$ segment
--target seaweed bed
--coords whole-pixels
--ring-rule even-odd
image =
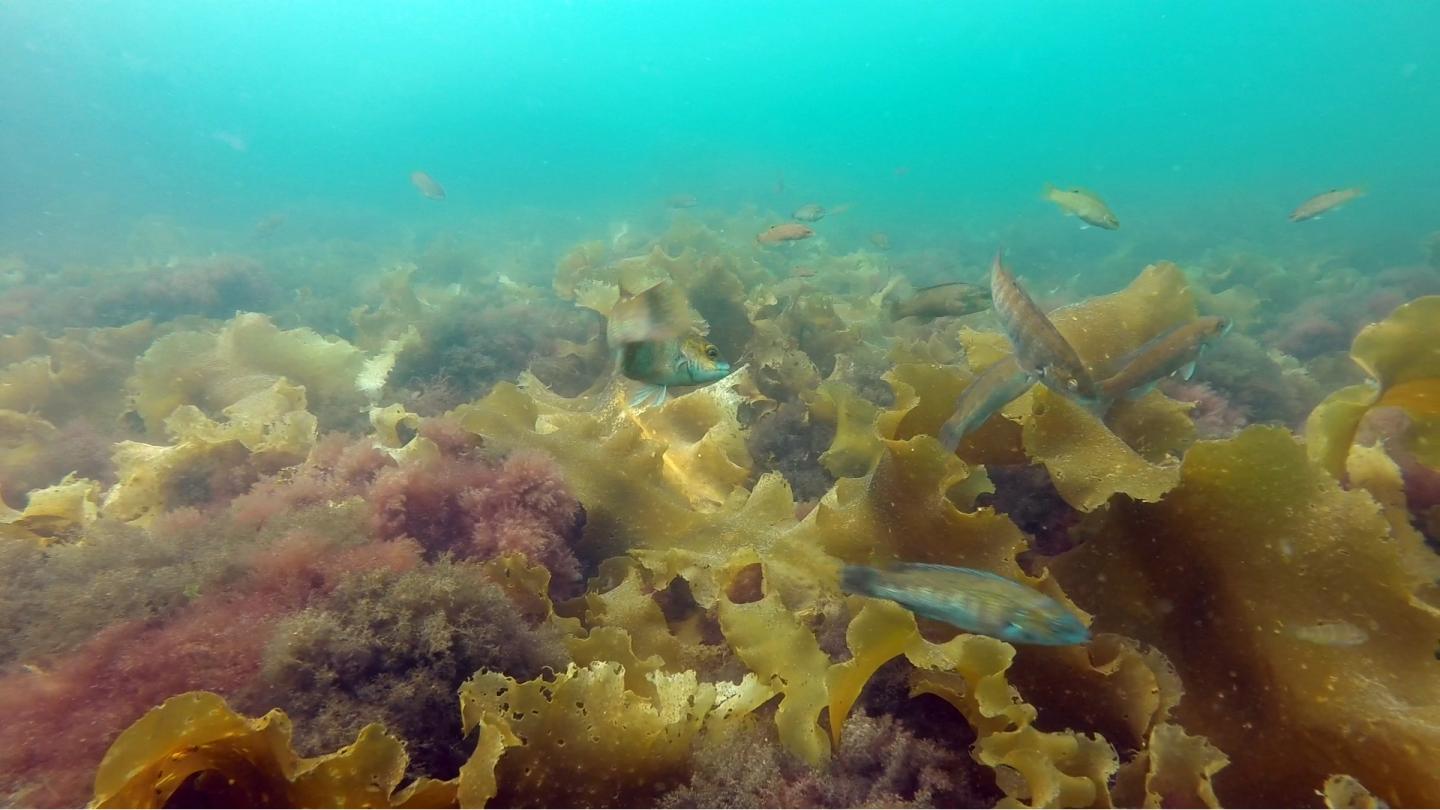
[[[264,258],[219,258],[106,274],[84,310],[65,309],[82,275],[24,266],[0,316],[0,799],[11,805],[188,806],[1147,806],[1440,804],[1440,556],[1440,299],[1435,266],[1345,276],[1311,298],[1296,294],[1321,270],[1233,253],[1129,268],[1126,283],[1053,312],[1056,326],[1096,370],[1202,311],[1237,322],[1189,381],[1172,381],[1100,418],[1041,387],[1030,389],[948,455],[934,437],[962,389],[1010,350],[990,314],[892,323],[884,296],[899,253],[834,253],[823,240],[777,249],[722,235],[760,231],[756,216],[707,223],[679,213],[668,229],[626,252],[585,242],[525,280],[449,264],[441,286],[414,264],[383,269],[336,301],[282,296]],[[1030,583],[1085,616],[1095,637],[1083,647],[1019,647],[917,619],[896,605],[842,594],[838,567],[898,560],[974,566]],[[666,278],[683,288],[736,373],[647,410],[630,409],[602,343],[604,303]]]

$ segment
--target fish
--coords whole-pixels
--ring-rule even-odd
[[[883,232],[876,232],[871,234],[869,238],[872,244],[877,248],[881,250],[888,250],[891,245],[891,240],[887,233]]]
[[[272,213],[257,221],[253,229],[253,236],[258,239],[265,238],[271,235],[285,223],[287,219],[286,215],[282,213]]]
[[[1343,620],[1288,627],[1288,632],[1294,637],[1314,645],[1336,647],[1358,646],[1368,641],[1369,635],[1364,629],[1348,622]]]
[[[619,367],[623,376],[645,384],[630,400],[631,407],[644,407],[648,403],[659,406],[667,400],[669,387],[701,385],[722,379],[731,373],[731,365],[722,358],[719,348],[699,334],[692,333],[683,337],[657,341],[648,341],[624,344],[620,350]]]
[[[937,436],[948,453],[954,454],[964,438],[982,425],[997,411],[1026,392],[1036,381],[1036,376],[1023,369],[1012,356],[995,363],[971,381],[958,398],[954,413],[941,427]]]
[[[796,223],[785,223],[772,226],[756,237],[757,242],[764,245],[772,245],[787,242],[807,239],[814,235],[814,231],[808,226]]]
[[[861,566],[844,566],[841,576],[841,588],[847,592],[896,602],[919,616],[948,623],[970,633],[994,637],[1011,643],[1061,646],[1087,643],[1090,637],[1089,630],[1079,618],[1054,599],[1026,585],[990,572],[973,569],[929,564],[903,563],[884,570]]]
[[[1208,347],[1229,332],[1234,324],[1230,319],[1218,316],[1205,316],[1178,326],[1152,339],[1120,360],[1116,365],[1119,371],[1098,383],[1102,399],[1113,400],[1123,396],[1137,398],[1149,392],[1160,380],[1175,374],[1188,381],[1193,375],[1198,361]]]
[[[790,273],[792,277],[801,278],[813,278],[817,273],[812,267],[798,265],[791,268]]]
[[[1004,265],[1002,254],[997,252],[991,269],[991,296],[996,316],[1013,347],[1019,366],[1058,393],[1085,402],[1097,400],[1099,391],[1092,377],[1074,349],[1022,288]]]
[[[1333,210],[1365,194],[1365,190],[1357,187],[1334,189],[1317,195],[1306,200],[1289,215],[1289,221],[1298,222],[1314,218]]]
[[[697,320],[692,314],[684,292],[672,281],[666,279],[635,295],[617,302],[611,309],[606,322],[606,341],[612,349],[628,344],[669,340],[699,328]]]
[[[891,320],[900,320],[909,316],[927,320],[947,316],[956,317],[980,312],[990,307],[991,299],[990,291],[981,286],[964,282],[948,282],[919,289],[910,297],[902,301],[894,300],[890,303],[889,312]]]
[[[791,215],[793,219],[805,222],[816,222],[822,219],[826,216],[826,209],[821,205],[817,203],[810,203],[797,208]]]
[[[411,173],[410,181],[426,198],[439,201],[446,199],[446,193],[443,187],[429,175],[425,172],[417,170]]]
[[[1097,195],[1085,189],[1075,188],[1064,190],[1047,183],[1042,194],[1043,198],[1057,204],[1066,215],[1074,215],[1086,223],[1103,229],[1114,230],[1120,226],[1118,220],[1103,200]]]
[[[698,204],[698,200],[694,195],[688,194],[676,194],[667,198],[665,202],[666,206],[673,209],[682,209],[694,207]]]

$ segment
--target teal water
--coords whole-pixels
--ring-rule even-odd
[[[1124,242],[1175,259],[1236,238],[1280,248],[1317,242],[1404,262],[1439,221],[1440,65],[1432,47],[1440,6],[1416,2],[1214,3],[639,3],[129,2],[11,2],[0,5],[0,237],[10,251],[101,253],[145,215],[239,234],[272,211],[305,212],[307,227],[330,235],[462,227],[479,219],[512,224],[517,238],[583,238],[624,220],[664,214],[657,201],[677,192],[695,194],[705,208],[734,209],[751,204],[783,213],[808,200],[855,203],[851,220],[833,226],[941,248],[958,238],[1051,246],[1081,261]],[[1044,181],[1101,192],[1124,223],[1118,234],[1083,233],[1037,198]],[[1284,214],[1314,192],[1363,184],[1371,195],[1318,228],[1291,226]],[[434,175],[450,192],[443,207],[418,197],[406,179],[418,167]]]

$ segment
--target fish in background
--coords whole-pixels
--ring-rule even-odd
[[[793,219],[803,222],[816,222],[822,219],[826,216],[826,209],[821,205],[817,203],[810,203],[797,208],[791,215]]]
[[[904,300],[892,299],[889,305],[889,316],[892,321],[913,317],[927,321],[940,317],[957,317],[982,311],[991,307],[991,292],[983,287],[965,282],[949,282],[917,289],[913,295]]]
[[[814,236],[815,231],[806,225],[795,223],[785,223],[772,226],[755,237],[758,243],[764,245],[774,245],[786,242],[803,240]]]
[[[1054,203],[1068,216],[1073,215],[1089,225],[1108,230],[1116,230],[1119,226],[1118,219],[1103,200],[1097,194],[1081,188],[1061,189],[1047,183],[1041,197]]]
[[[417,170],[411,173],[410,178],[411,183],[419,190],[422,195],[431,200],[446,200],[446,192],[440,184],[424,171]]]
[[[891,241],[889,235],[884,232],[877,231],[871,234],[869,238],[872,244],[880,250],[887,251],[891,246]]]
[[[1014,348],[1016,360],[1021,368],[1058,393],[1084,403],[1096,401],[1099,392],[1093,378],[1075,350],[1023,289],[1004,265],[1002,255],[997,252],[991,268],[991,295],[994,309],[1003,331]]]
[[[1138,398],[1152,390],[1158,382],[1174,374],[1187,381],[1193,376],[1197,363],[1209,346],[1227,334],[1234,325],[1230,319],[1218,316],[1204,316],[1176,327],[1152,339],[1124,357],[1116,364],[1119,370],[1099,383],[1101,398],[1107,402],[1121,397]]]
[[[731,372],[731,365],[724,360],[718,348],[702,335],[706,324],[692,312],[682,291],[668,279],[653,286],[639,294],[618,302],[612,309],[606,323],[606,343],[615,354],[619,372],[625,377],[644,384],[630,400],[631,407],[659,406],[667,400],[669,387],[699,385],[720,380]]]
[[[1289,215],[1289,221],[1294,222],[1299,222],[1315,218],[1334,210],[1349,202],[1362,196],[1366,193],[1363,188],[1353,187],[1341,189],[1334,189],[1317,195],[1306,200]]]
[[[258,220],[253,227],[252,234],[256,239],[263,239],[268,237],[286,223],[287,219],[286,214],[280,213],[272,213]]]
[[[896,602],[919,616],[947,623],[971,633],[989,636],[1013,643],[1059,646],[1086,643],[1090,637],[1088,629],[1081,620],[1057,601],[1031,587],[993,573],[974,569],[939,565],[906,563],[883,569],[847,565],[842,569],[841,586],[847,592]]]
[[[685,209],[694,207],[698,204],[698,200],[693,194],[682,194],[671,195],[665,201],[666,206],[673,209]]]

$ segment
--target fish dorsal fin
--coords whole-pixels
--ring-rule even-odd
[[[705,324],[692,313],[683,291],[673,281],[664,280],[633,296],[616,303],[611,310],[606,327],[607,342],[612,348],[626,344],[672,339],[688,332],[704,330]]]

